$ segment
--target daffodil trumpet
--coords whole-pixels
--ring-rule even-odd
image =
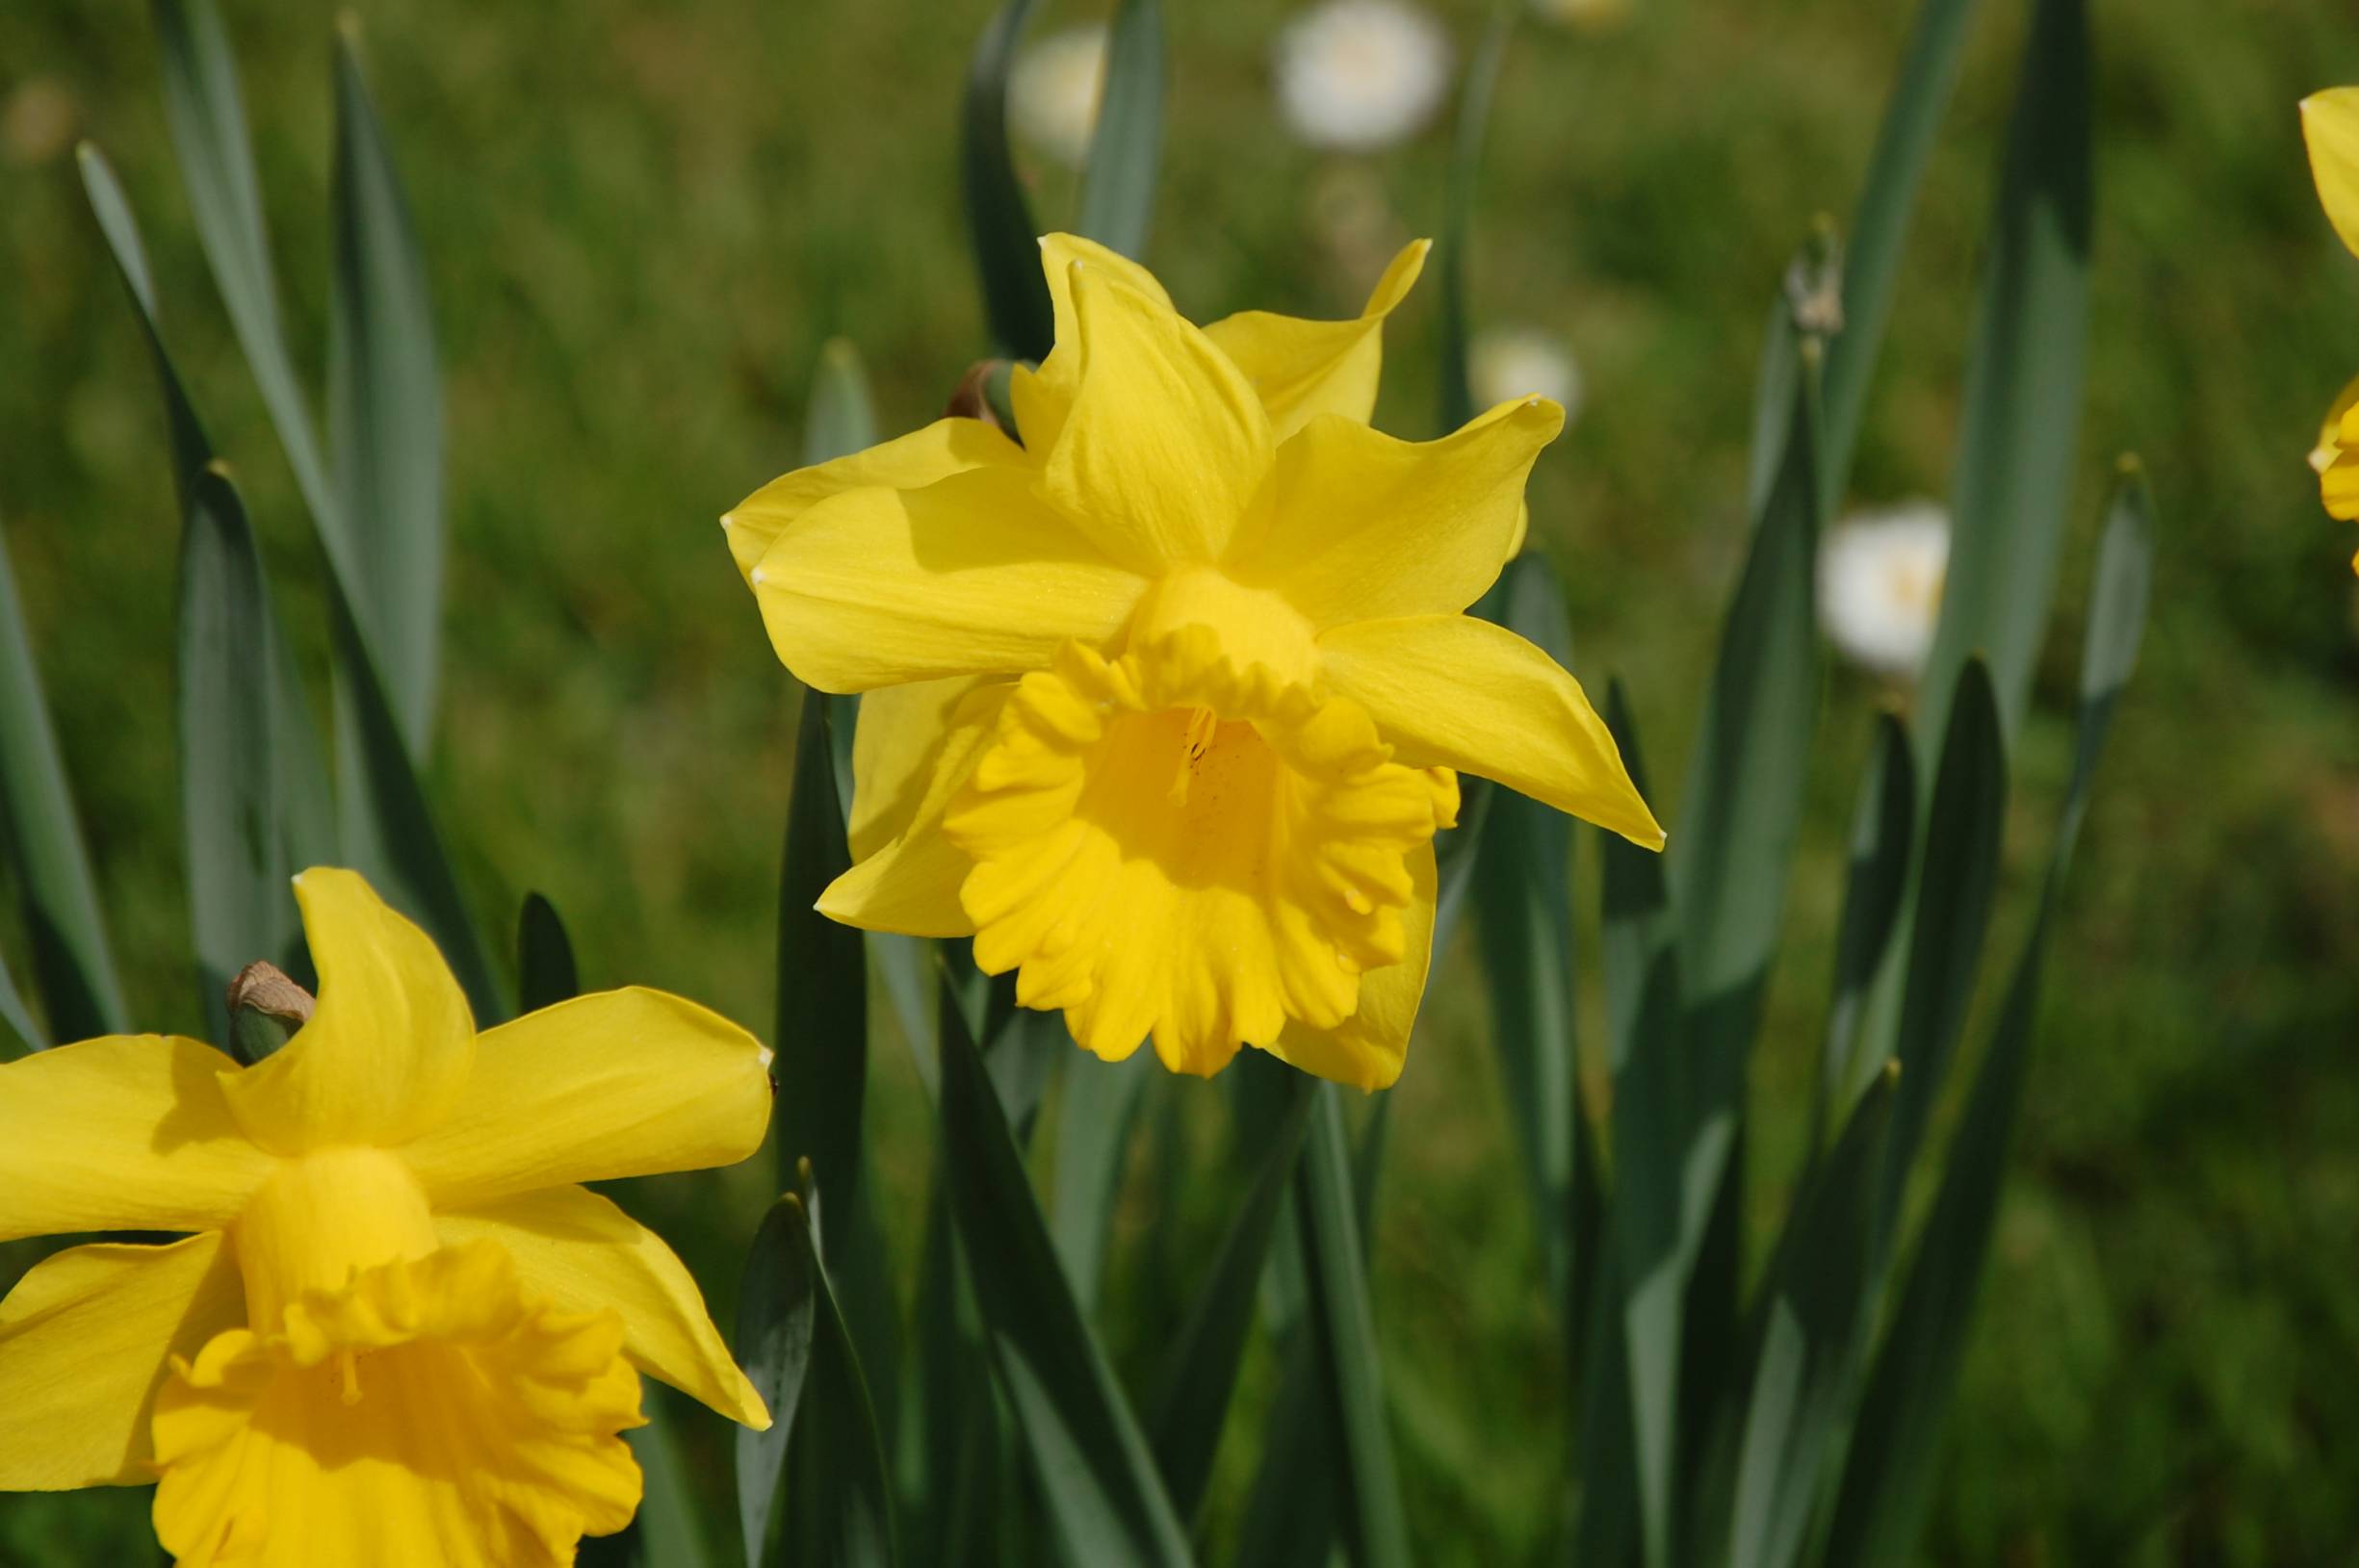
[[[1665,837],[1577,682],[1529,641],[1465,613],[1522,543],[1525,477],[1564,414],[1542,397],[1506,400],[1441,440],[1413,444],[1372,429],[1384,321],[1418,276],[1427,244],[1403,249],[1358,319],[1321,322],[1249,311],[1199,329],[1137,264],[1075,236],[1041,242],[1056,327],[1053,352],[1010,376],[1017,438],[959,416],[765,486],[723,521],[783,663],[820,691],[861,692],[849,869],[818,904],[831,917],[871,930],[972,938],[981,968],[1014,973],[1020,1004],[1063,1011],[1076,1041],[1104,1059],[1124,1058],[1148,1039],[1171,1069],[1209,1075],[1249,1043],[1329,1079],[1374,1089],[1397,1079],[1427,972],[1436,895],[1435,832],[1454,823],[1460,770],[1490,778],[1653,848]]]
[[[767,1426],[764,1402],[731,1359],[687,1272],[661,1240],[579,1182],[734,1163],[759,1146],[768,1117],[767,1052],[738,1027],[679,997],[635,989],[583,996],[481,1033],[434,944],[349,870],[312,869],[295,883],[322,989],[312,1014],[283,1047],[247,1068],[194,1040],[149,1036],[92,1039],[0,1067],[0,1239],[113,1229],[188,1233],[171,1244],[75,1246],[36,1266],[0,1303],[0,1489],[50,1489],[155,1481],[154,1527],[183,1568],[550,1568],[573,1562],[579,1537],[621,1529],[638,1505],[641,1478],[619,1432],[641,1424],[639,1374],[653,1375],[747,1426]]]

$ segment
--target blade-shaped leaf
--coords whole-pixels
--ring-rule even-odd
[[[1031,8],[1031,0],[1007,0],[977,40],[966,82],[961,123],[961,161],[965,205],[989,326],[995,341],[1016,358],[1045,359],[1053,343],[1053,321],[1036,242],[1038,235],[1013,164],[1006,121],[1007,79],[1014,52]]]
[[[1029,1452],[1054,1530],[1069,1563],[1119,1568],[1133,1564],[1180,1565],[1192,1561],[1185,1532],[1162,1485],[1139,1427],[1071,1294],[999,1103],[959,1008],[946,986],[940,1016],[940,1111],[948,1200],[1003,1391]]]
[[[891,1495],[876,1422],[862,1370],[820,1258],[810,1212],[800,1195],[790,1193],[774,1205],[756,1235],[740,1297],[736,1351],[771,1410],[773,1425],[766,1433],[739,1427],[735,1436],[739,1501],[748,1563],[862,1568],[894,1562]],[[788,1503],[775,1553],[765,1552],[771,1517],[783,1479]]]
[[[2063,885],[2114,707],[2133,671],[2145,620],[2151,574],[2151,498],[2136,464],[2126,464],[2111,501],[2084,653],[2075,761],[2037,910],[1951,1148],[1948,1165],[1857,1413],[1825,1556],[1828,1568],[1878,1568],[1908,1558],[1932,1484],[1942,1424],[1954,1393],[1988,1251],[2026,1080],[2044,966]]]
[[[1995,693],[1986,668],[1979,659],[1968,662],[1958,680],[1932,799],[1913,915],[1897,1050],[1902,1071],[1880,1186],[1879,1229],[1887,1240],[1973,994],[1996,888],[2006,812],[2007,770]]]
[[[333,192],[334,261],[331,276],[327,420],[333,486],[359,562],[383,677],[412,756],[425,756],[436,687],[444,545],[442,509],[443,407],[423,255],[393,161],[359,67],[356,24],[348,15],[339,30],[335,66],[337,144]]]
[[[271,660],[272,747],[276,803],[284,863],[296,870],[334,859],[334,821],[324,751],[283,625],[271,608],[267,577],[262,583],[262,605]],[[175,491],[184,514],[192,507],[198,479],[216,457],[162,339],[153,288],[138,225],[112,169],[97,149],[86,143],[77,156],[86,194],[140,321],[163,397],[172,452]],[[299,948],[283,955],[295,970],[306,967]]]
[[[1893,289],[1906,232],[1939,123],[1952,97],[1962,57],[1962,45],[1980,0],[1923,0],[1883,119],[1849,237],[1842,285],[1843,330],[1828,347],[1825,386],[1826,429],[1822,493],[1829,513],[1839,503],[1851,468],[1876,362],[1889,318]]]
[[[1365,1568],[1404,1568],[1412,1560],[1388,1424],[1358,1215],[1351,1153],[1337,1092],[1332,1085],[1317,1085],[1296,1188],[1298,1217],[1310,1294],[1309,1322],[1324,1364],[1328,1395],[1335,1413],[1346,1529],[1355,1562]]]
[[[1693,1095],[1689,1045],[1681,1030],[1681,980],[1675,924],[1661,858],[1600,832],[1603,882],[1602,949],[1614,1089],[1612,1125],[1616,1178],[1609,1198],[1607,1226],[1615,1260],[1605,1276],[1618,1295],[1596,1346],[1592,1377],[1622,1371],[1627,1396],[1594,1388],[1585,1402],[1581,1452],[1591,1461],[1616,1446],[1628,1452],[1592,1478],[1583,1526],[1588,1550],[1610,1561],[1635,1517],[1650,1563],[1666,1561],[1670,1551],[1672,1465],[1676,1444],[1679,1351],[1683,1337],[1685,1279],[1695,1241],[1684,1220],[1687,1182],[1716,1183],[1711,1156],[1725,1144],[1701,1144],[1702,1159],[1687,1148],[1683,1133]],[[1635,783],[1645,789],[1644,751],[1619,680],[1610,682],[1605,716]],[[1615,1471],[1635,1495],[1617,1487]]]
[[[841,336],[823,343],[814,373],[805,422],[802,460],[806,466],[816,466],[877,444],[878,428],[868,373],[856,346]]]
[[[273,636],[262,568],[245,508],[225,471],[217,465],[200,472],[188,492],[178,568],[176,708],[181,797],[192,931],[209,1032],[225,1046],[229,1039],[224,997],[229,981],[250,962],[281,959],[297,928],[277,797]]]
[[[1163,30],[1159,0],[1122,0],[1111,24],[1099,113],[1083,179],[1077,223],[1079,232],[1129,257],[1143,257],[1153,216],[1161,148],[1164,85]]]
[[[6,840],[24,904],[34,969],[57,1039],[75,1040],[125,1030],[128,1020],[78,818],[43,695],[8,553],[0,543],[0,809],[4,809]]]
[[[328,568],[331,639],[337,681],[343,857],[436,938],[482,1023],[494,1022],[506,1013],[480,936],[471,921],[417,780],[412,746],[393,707],[366,570],[324,465],[282,334],[233,60],[212,0],[154,0],[169,123],[203,247],[312,519]]]
[[[196,476],[214,460],[214,452],[162,343],[152,279],[138,225],[111,166],[96,147],[85,141],[77,150],[77,161],[89,203],[137,313],[161,381],[166,403],[168,434],[172,448],[174,483],[184,506]]]
[[[1756,521],[1766,515],[1767,501],[1785,461],[1792,405],[1801,373],[1800,341],[1790,298],[1782,293],[1771,305],[1756,379],[1746,491],[1746,516]],[[1831,502],[1822,511],[1831,512]]]
[[[1751,532],[1748,560],[1729,610],[1666,868],[1679,929],[1682,1026],[1688,1072],[1681,1126],[1681,1240],[1684,1305],[1677,1309],[1679,1383],[1696,1400],[1725,1386],[1725,1361],[1735,1344],[1745,1166],[1739,1158],[1743,1084],[1784,915],[1785,890],[1806,794],[1808,756],[1821,692],[1821,651],[1815,620],[1816,550],[1822,525],[1819,377],[1824,345],[1798,308],[1799,364],[1783,460]],[[1643,1427],[1641,1475],[1647,1482],[1650,1555],[1668,1551],[1668,1535],[1653,1528],[1667,1496],[1645,1466],[1655,1435]],[[1633,1332],[1632,1377],[1650,1380],[1662,1374],[1656,1351]],[[1685,1419],[1686,1442],[1706,1432],[1705,1411],[1698,1407]],[[1634,1284],[1636,1290],[1668,1289],[1651,1277]],[[1816,253],[1807,246],[1797,265],[1813,267]]]
[[[773,1119],[783,1175],[791,1177],[797,1161],[808,1157],[816,1174],[823,1236],[831,1220],[848,1221],[858,1187],[868,1065],[867,987],[862,934],[818,914],[816,906],[824,888],[851,864],[829,741],[827,704],[807,691],[797,731],[796,760],[784,846],[780,894],[775,1073],[796,1092],[781,1096]]]
[[[1980,655],[1989,664],[2004,738],[2019,733],[2052,597],[2056,563],[2071,494],[2085,376],[2089,297],[2088,250],[2093,218],[2091,158],[2091,68],[2085,0],[2037,0],[2026,42],[1968,372],[1953,501],[1953,537],[1940,620],[1923,677],[1919,744],[1931,744],[1946,724],[1944,706],[1967,658]]]
[[[1879,716],[1876,736],[1854,810],[1849,845],[1846,891],[1837,939],[1833,994],[1813,1106],[1813,1149],[1819,1146],[1823,1130],[1855,1094],[1863,1067],[1855,1058],[1867,996],[1900,921],[1912,865],[1917,810],[1914,756],[1906,727],[1898,714],[1888,710]]]
[[[732,1350],[769,1410],[773,1425],[765,1431],[740,1427],[734,1433],[738,1502],[747,1564],[765,1563],[774,1505],[784,1478],[786,1458],[813,1352],[819,1264],[801,1196],[790,1191],[772,1205],[757,1231],[746,1260]]]
[[[340,576],[348,584],[359,579],[301,389],[285,343],[259,193],[233,52],[213,0],[152,0],[169,131],[200,241],[228,314],[298,482]]]
[[[1495,9],[1467,69],[1462,90],[1448,167],[1445,204],[1439,243],[1440,334],[1439,419],[1444,432],[1462,427],[1475,413],[1470,379],[1469,254],[1472,239],[1474,197],[1492,102],[1510,39],[1521,7],[1514,0],[1503,0]]]
[[[1579,1126],[1575,1118],[1574,984],[1571,917],[1571,818],[1512,791],[1501,791],[1489,810],[1474,873],[1475,926],[1492,1012],[1492,1035],[1532,1205],[1533,1221],[1553,1295],[1562,1299],[1569,1284],[1574,1238],[1569,1205]],[[1561,585],[1543,556],[1527,553],[1509,565],[1503,622],[1563,665],[1570,663],[1570,637]]]
[[[0,1024],[4,1024],[16,1042],[13,1046],[7,1046],[5,1037],[0,1037],[0,1049],[5,1049],[10,1056],[46,1048],[49,1042],[44,1031],[33,1015],[5,962],[0,962]]]
[[[1161,1474],[1181,1518],[1192,1518],[1202,1504],[1251,1327],[1257,1292],[1309,1119],[1313,1089],[1308,1075],[1288,1070],[1279,1090],[1285,1101],[1276,1127],[1263,1137],[1255,1173],[1167,1359],[1147,1427]]]
[[[519,984],[519,1012],[530,1013],[577,996],[580,990],[578,967],[570,938],[554,905],[542,893],[528,891],[520,910],[517,942]]]
[[[1784,457],[1753,532],[1749,557],[1730,606],[1705,704],[1702,730],[1666,864],[1681,932],[1681,981],[1698,1035],[1706,1114],[1731,1113],[1783,918],[1786,884],[1804,802],[1809,746],[1819,706],[1821,653],[1815,619],[1816,547],[1821,528],[1817,342],[1805,337],[1801,348],[1803,370],[1789,412]]]
[[[1068,1051],[1057,1120],[1050,1213],[1051,1235],[1084,1315],[1095,1312],[1131,1129],[1142,1095],[1158,1067],[1151,1051],[1140,1051],[1119,1063],[1105,1063],[1077,1051]]]
[[[1801,1200],[1789,1244],[1776,1258],[1763,1297],[1763,1323],[1735,1472],[1733,1510],[1727,1542],[1728,1568],[1787,1568],[1798,1556],[1821,1491],[1821,1469],[1842,1424],[1862,1354],[1864,1285],[1870,1264],[1875,1200],[1874,1174],[1881,1159],[1899,1068],[1890,1066],[1861,1097],[1834,1149]]]
[[[340,726],[349,715],[350,727],[339,735],[350,748],[340,780],[345,852],[351,864],[370,877],[388,901],[414,918],[435,939],[468,997],[480,1025],[488,1026],[506,1015],[506,1007],[383,687],[342,592],[330,592],[330,631],[339,676]]]

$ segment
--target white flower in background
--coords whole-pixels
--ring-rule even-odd
[[[1601,30],[1628,21],[1632,9],[1631,0],[1529,0],[1532,12],[1544,20],[1583,30]]]
[[[1477,409],[1534,395],[1553,399],[1565,409],[1568,424],[1577,416],[1583,396],[1583,383],[1579,368],[1568,346],[1554,335],[1537,328],[1515,326],[1486,329],[1476,335],[1469,353],[1469,380]]]
[[[1366,151],[1403,140],[1427,125],[1444,99],[1452,73],[1453,54],[1447,34],[1430,14],[1401,0],[1327,0],[1287,26],[1275,50],[1278,89],[1283,113],[1298,136],[1316,146]]]
[[[1108,34],[1103,24],[1090,24],[1060,31],[1024,47],[1011,66],[1008,84],[1009,116],[1017,137],[1030,147],[1071,167],[1085,164],[1096,124],[1105,70]]]
[[[1818,590],[1821,620],[1829,638],[1846,656],[1866,669],[1888,676],[1912,679],[1920,670],[1931,647],[1941,603],[1950,545],[1950,526],[1946,510],[1931,501],[1917,501],[1851,518],[1830,530],[1820,551]]]

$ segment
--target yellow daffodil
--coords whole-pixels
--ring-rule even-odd
[[[2359,88],[2339,88],[2315,94],[2301,102],[2302,123],[2314,179],[2323,209],[2345,244],[2359,256]],[[2346,385],[2328,412],[2309,460],[2320,476],[2322,502],[2330,515],[2346,521],[2359,521],[2359,377]],[[2359,554],[2353,555],[2353,570],[2359,573]]]
[[[1322,322],[1247,312],[1199,329],[1142,268],[1087,241],[1056,234],[1041,242],[1056,323],[1054,351],[1010,385],[1021,441],[961,417],[770,483],[724,520],[779,656],[800,679],[826,692],[867,692],[855,747],[854,867],[826,890],[818,908],[854,926],[923,936],[971,936],[984,970],[1015,973],[1021,1004],[1064,1011],[1076,1041],[1112,1060],[1149,1040],[1171,1069],[1210,1074],[1248,1042],[1326,1078],[1374,1088],[1397,1078],[1427,971],[1437,886],[1432,835],[1454,821],[1459,769],[1488,777],[1655,848],[1664,838],[1577,682],[1525,639],[1462,613],[1493,580],[1521,539],[1526,474],[1564,418],[1545,398],[1516,398],[1433,443],[1407,443],[1371,429],[1384,320],[1417,277],[1426,244],[1402,251],[1357,320]]]
[[[637,989],[583,996],[481,1034],[433,943],[349,871],[312,869],[295,882],[322,988],[315,1013],[282,1050],[248,1068],[194,1041],[151,1036],[93,1039],[0,1067],[0,1239],[116,1228],[193,1233],[173,1244],[77,1246],[33,1268],[0,1305],[0,1487],[33,1490],[156,1481],[155,1529],[184,1568],[510,1568],[572,1563],[579,1536],[620,1529],[637,1506],[641,1478],[618,1431],[638,1425],[641,1370],[754,1427],[768,1417],[710,1322],[695,1284],[663,1242],[577,1182],[736,1162],[762,1141],[770,1100],[764,1049],[736,1026],[682,999]]]

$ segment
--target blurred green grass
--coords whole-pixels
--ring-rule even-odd
[[[2334,0],[2098,0],[2100,228],[2089,405],[2056,638],[2015,771],[2014,897],[1992,950],[2009,956],[2065,768],[2063,725],[2100,482],[2116,449],[2143,451],[2163,508],[2152,631],[2074,876],[2016,1167],[1928,1550],[1938,1563],[2332,1562],[2359,1546],[2359,639],[2346,528],[2323,518],[2301,456],[2320,409],[2359,360],[2359,272],[2314,208],[2293,102],[2359,75],[2359,31]],[[424,231],[449,386],[451,572],[436,798],[486,928],[506,933],[526,888],[551,895],[581,946],[585,982],[661,984],[764,1024],[793,700],[718,539],[718,512],[794,460],[804,378],[826,336],[849,334],[868,357],[889,428],[931,418],[983,340],[953,179],[954,99],[982,6],[583,2],[551,14],[431,1],[362,5],[372,79]],[[1570,339],[1589,403],[1534,481],[1535,534],[1568,580],[1580,674],[1628,681],[1661,778],[1676,780],[1741,539],[1740,501],[1758,332],[1775,277],[1813,213],[1851,208],[1908,9],[1845,0],[1659,0],[1625,32],[1590,39],[1529,26],[1510,58],[1489,150],[1474,272],[1477,321],[1529,321]],[[298,501],[204,273],[165,140],[152,40],[135,9],[18,0],[0,24],[0,504],[139,1019],[194,1029],[169,732],[173,511],[144,353],[82,204],[67,148],[87,134],[112,156],[149,231],[168,335],[243,486],[316,676],[324,629]],[[1443,966],[1395,1115],[1374,1256],[1413,1520],[1433,1563],[1528,1561],[1556,1527],[1560,1376],[1471,972],[1463,953]],[[1152,261],[1199,318],[1251,305],[1338,315],[1355,309],[1384,245],[1439,224],[1441,136],[1351,167],[1295,147],[1277,125],[1265,67],[1278,7],[1206,0],[1172,12],[1172,130]],[[1987,6],[1918,214],[1854,481],[1858,501],[1947,492],[1962,359],[2021,8]],[[324,344],[328,29],[313,7],[228,2],[295,343]],[[1756,1083],[1755,1216],[1779,1213],[1799,1151],[1830,950],[1838,829],[1880,690],[1836,677],[1814,818]],[[1231,1189],[1213,1090],[1175,1085],[1172,1152],[1139,1151],[1110,1310],[1125,1369],[1142,1372]],[[888,1039],[874,1118],[896,1247],[911,1261],[926,1162],[923,1102]],[[686,1181],[639,1191],[724,1299],[768,1171],[733,1172],[725,1225]],[[1431,298],[1396,317],[1381,424],[1409,435],[1431,426]],[[57,1563],[80,1505],[0,1498],[0,1560]],[[1337,249],[1319,221],[1374,185],[1388,205],[1369,242]],[[1243,1425],[1223,1453],[1225,1518],[1252,1462]],[[1072,209],[1072,177],[1050,171],[1035,195],[1044,227]],[[1469,49],[1481,7],[1438,5]]]

